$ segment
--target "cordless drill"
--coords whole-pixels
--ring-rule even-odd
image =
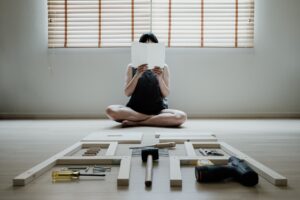
[[[204,183],[213,182],[217,182],[230,178],[232,178],[240,183],[245,186],[253,186],[257,184],[258,182],[258,174],[254,171],[247,165],[245,161],[233,156],[231,156],[228,161],[228,165],[220,165],[196,166],[195,168],[195,172],[196,180],[199,182]]]

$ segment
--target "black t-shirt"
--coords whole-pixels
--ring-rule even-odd
[[[135,89],[129,101],[126,106],[131,108],[136,111],[144,114],[153,115],[160,114],[161,110],[166,109],[168,108],[167,101],[162,95],[156,75],[150,70],[146,70],[143,74],[139,79]],[[137,70],[137,69],[132,67],[133,76],[134,76]]]

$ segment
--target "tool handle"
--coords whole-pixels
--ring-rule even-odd
[[[146,187],[150,187],[152,185],[152,181],[153,167],[153,159],[152,155],[148,155],[147,158],[146,173],[145,179],[145,183]]]
[[[176,145],[176,143],[174,142],[170,142],[166,143],[159,143],[154,145],[154,147],[159,148],[166,148],[175,147]]]
[[[106,176],[106,174],[105,173],[91,174],[81,174],[80,172],[79,176]]]

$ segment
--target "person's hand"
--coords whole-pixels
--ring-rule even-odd
[[[148,69],[148,65],[147,64],[143,64],[139,66],[138,65],[136,75],[139,77]]]
[[[156,66],[152,69],[153,73],[158,77],[156,78],[162,78],[163,73],[163,69],[157,66]]]

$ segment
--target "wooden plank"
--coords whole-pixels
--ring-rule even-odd
[[[102,142],[117,142],[121,144],[140,144],[142,140],[143,134],[144,133],[138,132],[125,132],[121,133],[109,132],[102,132],[98,131],[100,132],[94,132],[89,135],[81,140],[83,142],[97,142],[95,141]]]
[[[204,159],[209,160],[216,165],[226,165],[228,162],[229,157],[227,156],[190,156],[186,157],[180,156],[177,158],[180,160],[180,164],[183,165],[192,165],[196,166],[198,160],[200,160]]]
[[[196,156],[196,154],[193,146],[191,142],[185,142],[184,145],[187,157],[188,156]]]
[[[119,174],[117,180],[117,185],[120,186],[128,186],[129,184],[130,175],[131,161],[131,156],[123,156],[120,164]]]
[[[261,176],[271,183],[276,186],[287,186],[287,182],[288,182],[287,178],[276,172],[275,171],[259,162],[245,154],[231,146],[223,142],[220,142],[221,148],[223,150],[227,153],[233,156],[235,156],[246,161],[249,166]]]
[[[119,165],[121,161],[122,157],[123,156],[91,156],[87,157],[75,156],[67,156],[57,159],[57,160],[56,164],[65,165],[93,165],[97,164],[110,165]]]
[[[179,161],[178,157],[174,156],[170,156],[170,187],[181,187],[182,185],[182,178],[180,168],[180,159]]]
[[[106,152],[105,156],[114,156],[116,154],[117,146],[118,146],[118,142],[111,142]]]
[[[163,132],[161,133],[156,133],[156,138],[157,136],[159,137],[159,141],[160,143],[167,142],[175,142],[178,144],[182,144],[185,142],[213,142],[217,141],[217,137],[216,139],[215,135],[207,133],[175,133]]]
[[[155,138],[160,138],[160,136],[164,137],[169,136],[173,137],[180,136],[188,137],[199,136],[211,136],[216,137],[216,135],[211,133],[205,132],[179,132],[181,133],[175,132],[156,132],[155,134]]]
[[[187,137],[179,136],[177,137],[168,137],[164,138],[164,137],[159,139],[160,144],[161,143],[168,142],[175,142],[177,144],[183,144],[185,142],[197,142],[195,141],[202,142],[212,142],[217,141],[217,138],[211,136],[209,137]]]
[[[26,171],[17,176],[13,179],[13,185],[16,186],[24,186],[35,179],[40,176],[47,171],[53,167],[56,163],[57,159],[62,157],[63,156],[71,154],[81,149],[81,143],[79,142],[70,147],[56,154],[48,159]]]

